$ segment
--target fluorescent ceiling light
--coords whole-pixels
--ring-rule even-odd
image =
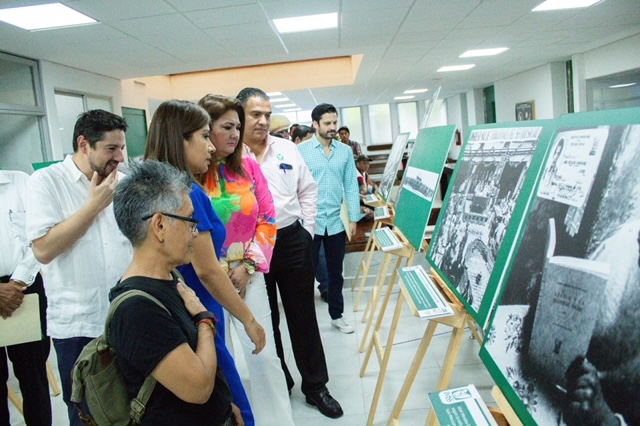
[[[265,94],[270,97],[277,96],[282,96],[282,93],[280,92],[269,92]]]
[[[537,11],[558,10],[562,9],[583,8],[588,7],[602,0],[547,0],[542,3],[533,9],[531,11]]]
[[[636,82],[632,82],[634,83],[621,84],[609,86],[609,88],[620,88],[629,87],[637,84]]]
[[[415,94],[424,93],[428,91],[429,90],[425,88],[423,89],[414,89],[406,90],[402,93],[407,94]]]
[[[270,102],[273,103],[283,102],[290,101],[287,97],[282,97],[278,98],[274,98],[270,99]]]
[[[334,13],[320,14],[278,19],[273,19],[273,23],[280,34],[309,31],[338,27],[338,21],[337,14],[335,11]]]
[[[70,8],[59,3],[48,4],[2,9],[0,11],[0,20],[12,25],[28,30],[37,30],[80,25],[95,23],[97,21]]]
[[[500,48],[478,49],[473,50],[469,50],[465,52],[459,56],[460,58],[473,57],[490,56],[497,55],[506,51],[510,48],[502,47]]]
[[[287,103],[289,104],[285,104],[275,105],[279,108],[295,107],[298,106],[294,103]]]
[[[303,109],[298,107],[299,108],[296,108],[284,109],[283,112],[293,112],[300,111]]]
[[[415,98],[415,96],[411,95],[407,96],[398,96],[394,97],[394,100],[406,100]]]
[[[464,65],[446,66],[445,66],[438,69],[437,72],[442,72],[459,71],[471,69],[471,68],[475,67],[475,64],[468,64]]]

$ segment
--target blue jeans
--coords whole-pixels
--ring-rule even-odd
[[[328,289],[329,282],[327,269],[325,251],[324,246],[320,247],[318,262],[315,269],[315,278],[319,283],[318,287],[317,287],[321,294],[326,293]]]
[[[69,426],[84,426],[80,420],[77,408],[74,403],[70,400],[72,392],[72,382],[71,375],[73,367],[83,348],[93,339],[89,337],[76,337],[65,339],[53,339],[54,347],[56,352],[58,363],[58,368],[60,376],[63,395],[63,399],[68,408]],[[85,404],[83,404],[83,410],[89,411]]]
[[[344,307],[344,303],[342,291],[344,282],[343,273],[343,265],[346,249],[346,232],[344,231],[334,235],[328,236],[325,230],[325,235],[321,235],[315,234],[313,242],[313,254],[314,266],[317,268],[319,264],[321,247],[324,247],[326,262],[326,267],[328,274],[328,306],[329,313],[332,319],[337,319],[342,317]]]

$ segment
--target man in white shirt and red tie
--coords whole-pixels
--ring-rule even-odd
[[[25,199],[29,177],[25,172],[0,170],[0,197],[2,201],[0,209],[0,308],[1,322],[21,310],[25,295],[38,294],[42,339],[0,348],[0,426],[10,425],[7,392],[8,369],[7,356],[12,362],[14,375],[18,379],[23,401],[23,413],[26,425],[52,425],[52,416],[46,367],[46,363],[50,350],[50,340],[46,333],[46,311],[47,301],[41,276],[39,272],[41,266],[35,258],[28,242],[25,230]]]
[[[132,247],[118,228],[113,211],[113,196],[116,185],[121,175],[117,168],[124,160],[126,123],[123,118],[104,110],[91,110],[80,115],[74,129],[73,144],[74,154],[66,157],[64,161],[36,171],[30,178],[27,199],[27,238],[32,242],[33,252],[41,263],[49,300],[47,315],[49,333],[52,338],[57,356],[64,400],[68,408],[69,421],[72,426],[81,425],[76,407],[71,402],[71,371],[74,363],[84,346],[92,339],[102,334],[109,305],[108,293],[120,278],[132,258]]]
[[[327,389],[328,373],[314,306],[314,273],[312,257],[312,240],[315,232],[318,195],[316,183],[293,142],[269,135],[271,108],[270,100],[264,91],[256,88],[244,88],[237,96],[245,109],[245,126],[243,140],[246,154],[256,159],[268,181],[276,210],[277,237],[269,272],[265,277],[271,310],[276,347],[290,392],[294,382],[285,362],[279,326],[278,291],[280,296],[287,321],[294,357],[302,379],[301,388],[309,404],[316,406],[323,415],[333,418],[342,417],[343,410]]]

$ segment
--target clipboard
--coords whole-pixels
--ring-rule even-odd
[[[43,339],[40,321],[39,299],[38,294],[26,294],[21,305],[21,306],[13,312],[12,316],[6,319],[0,318],[0,347],[9,346],[40,340]]]

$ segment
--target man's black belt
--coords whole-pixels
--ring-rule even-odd
[[[7,275],[8,276],[4,276],[0,277],[0,283],[8,283],[10,281],[11,277]]]
[[[301,226],[299,221],[297,220],[293,223],[283,228],[277,230],[277,237],[283,237],[287,235],[291,234],[294,232]]]

